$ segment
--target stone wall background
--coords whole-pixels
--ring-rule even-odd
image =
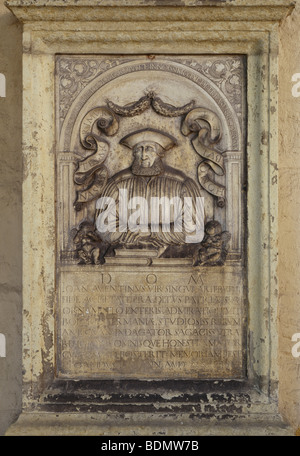
[[[4,5],[4,0],[0,0],[0,72],[6,76],[6,98],[0,98],[0,168],[1,172],[0,185],[0,306],[0,332],[6,336],[6,358],[0,358],[0,435],[2,435],[21,409],[21,364],[22,302],[21,298],[22,280],[22,197],[21,193],[22,179],[22,167],[21,140],[22,124],[21,120],[22,74],[22,44],[21,27],[13,16]]]
[[[280,39],[279,97],[279,160],[278,164],[279,172],[279,267],[278,271],[279,307],[278,329],[279,335],[279,403],[282,414],[300,434],[300,357],[294,358],[291,354],[291,348],[294,344],[291,340],[292,335],[300,332],[300,283],[299,279],[300,261],[300,127],[300,97],[293,97],[291,91],[293,84],[291,80],[293,74],[300,73],[300,1],[297,0],[295,9],[292,15],[287,18],[281,28]]]
[[[6,357],[0,358],[0,435],[4,435],[5,431],[21,411],[21,386],[22,364],[21,348],[22,340],[22,302],[21,298],[22,282],[22,165],[21,142],[22,46],[21,27],[4,5],[4,0],[0,0],[0,72],[6,76],[6,98],[0,98],[0,155],[1,159],[0,202],[0,331],[6,338]],[[300,238],[297,231],[300,227],[300,99],[292,96],[292,75],[300,72],[300,0],[297,0],[296,10],[281,26],[280,52],[279,95],[280,153],[278,165],[279,171],[279,263],[278,275],[279,307],[278,327],[279,339],[279,397],[280,411],[296,432],[300,434],[300,358],[294,358],[291,353],[292,343],[291,338],[294,333],[300,333]]]

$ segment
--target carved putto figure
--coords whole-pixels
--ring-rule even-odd
[[[199,249],[196,253],[194,260],[194,265],[223,265],[225,261],[227,254],[226,248],[231,236],[228,231],[222,231],[221,224],[217,221],[214,220],[207,223],[205,227],[205,235]]]
[[[79,228],[74,237],[73,240],[77,250],[77,254],[80,261],[79,264],[100,264],[100,248],[99,239],[96,234],[94,230],[94,224],[87,222],[82,222],[79,227]]]

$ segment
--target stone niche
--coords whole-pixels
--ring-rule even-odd
[[[24,172],[23,195],[23,308],[23,413],[9,430],[8,435],[109,434],[173,434],[190,435],[217,434],[289,434],[278,412],[276,240],[277,206],[277,37],[279,23],[293,8],[287,1],[171,2],[119,1],[114,9],[111,2],[75,2],[10,1],[7,5],[23,24],[23,140]]]

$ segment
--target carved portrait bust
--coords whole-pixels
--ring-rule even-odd
[[[130,167],[119,172],[110,178],[97,205],[96,216],[96,227],[102,241],[128,248],[156,248],[161,249],[161,253],[170,245],[181,245],[189,243],[190,236],[194,235],[201,222],[196,220],[201,216],[197,211],[197,198],[201,198],[200,187],[190,178],[180,171],[164,164],[163,160],[164,154],[177,144],[176,139],[164,132],[149,128],[127,134],[119,143],[132,150],[133,161]],[[133,224],[126,208],[126,204],[130,209],[139,205],[139,210],[135,217],[140,219],[138,224]],[[108,213],[105,207],[110,200],[116,203],[116,214]],[[124,210],[120,209],[120,195],[127,198],[123,202]],[[111,223],[105,224],[105,219],[110,219]],[[110,208],[115,212],[115,206],[111,204]],[[183,215],[185,215],[184,226],[182,226]],[[188,198],[190,205],[184,204]],[[199,243],[203,237],[198,236]]]
[[[80,135],[82,145],[86,148],[95,150],[92,154],[78,163],[74,176],[74,181],[79,187],[74,207],[76,211],[81,211],[83,206],[91,201],[96,201],[93,220],[83,220],[74,239],[80,264],[101,264],[105,262],[104,256],[116,255],[117,250],[131,250],[130,256],[142,253],[151,257],[155,249],[157,258],[191,257],[194,265],[207,264],[211,265],[222,264],[225,260],[227,251],[224,247],[231,237],[223,235],[217,260],[217,255],[204,261],[206,246],[201,244],[201,256],[199,248],[205,233],[205,216],[203,191],[212,195],[216,200],[216,205],[223,208],[225,200],[225,188],[214,180],[213,174],[225,175],[223,155],[214,147],[221,139],[220,121],[214,112],[201,108],[194,108],[193,100],[180,108],[166,103],[150,91],[147,95],[124,107],[108,101],[107,106],[97,107],[88,112],[81,122]],[[193,133],[191,141],[193,148],[202,159],[198,165],[198,182],[183,171],[165,164],[165,155],[178,146],[178,140],[166,130],[152,127],[150,121],[146,127],[132,130],[119,140],[124,157],[130,152],[131,164],[108,177],[108,171],[104,163],[108,155],[113,154],[108,138],[115,137],[119,130],[120,120],[139,116],[150,109],[170,122],[172,118],[182,119],[181,134],[186,137]],[[182,157],[189,155],[184,148],[180,153]]]

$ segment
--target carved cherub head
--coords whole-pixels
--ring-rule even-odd
[[[214,236],[219,235],[222,233],[222,229],[221,225],[218,221],[214,220],[212,220],[205,225],[205,233],[209,236]]]
[[[94,232],[94,226],[91,222],[85,221],[80,224],[80,225],[78,230],[75,235],[73,240],[74,240],[75,245],[77,245],[81,244],[84,240],[88,239],[92,240],[95,235]]]

